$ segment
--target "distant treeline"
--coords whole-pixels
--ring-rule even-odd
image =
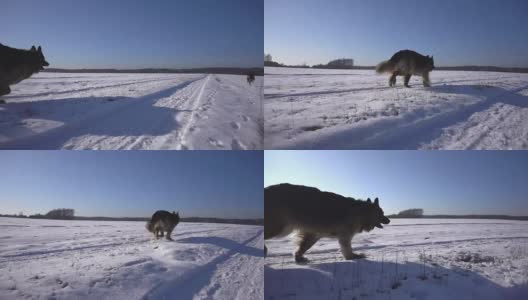
[[[389,215],[388,218],[399,218],[403,219],[408,218],[412,218],[435,219],[490,219],[511,220],[515,220],[528,221],[528,216],[519,216],[497,215],[428,215],[416,216],[394,215]]]
[[[27,216],[22,213],[16,214],[0,214],[0,217],[22,218],[41,219],[75,220],[98,221],[145,221],[145,222],[151,218],[141,217],[94,217],[72,216],[73,210],[71,212],[67,212],[63,215],[62,213],[58,213],[59,210],[53,210],[49,213],[45,215],[38,214]],[[229,219],[217,218],[195,217],[190,217],[188,218],[181,218],[181,222],[202,223],[221,223],[230,224],[253,225],[264,225],[264,219]]]
[[[183,74],[192,73],[223,74],[240,75],[244,75],[253,74],[257,76],[263,76],[264,72],[263,68],[204,68],[182,69],[154,68],[132,69],[69,69],[47,68],[42,72],[59,73],[179,73]]]
[[[311,68],[310,66],[306,65],[287,65],[272,61],[265,61],[264,64],[265,67],[275,67],[292,68]]]
[[[18,214],[13,214],[11,215],[7,214],[3,214],[5,215],[0,214],[0,217],[26,218],[39,219],[46,219],[69,220],[73,220],[75,217],[75,211],[74,209],[64,208],[58,208],[60,209],[55,209],[51,210],[47,213],[44,215],[40,214],[28,215],[30,216],[24,215],[22,211]]]
[[[195,217],[189,217],[187,218],[180,218],[181,222],[200,223],[224,223],[231,224],[254,225],[264,225],[264,219],[229,219],[217,218]],[[139,217],[75,217],[75,220],[80,220],[103,221],[147,221],[151,218]]]
[[[478,71],[499,72],[524,73],[528,73],[528,68],[516,68],[512,67],[510,68],[506,67],[484,66],[456,66],[454,67],[436,67],[437,70],[442,70],[463,71]]]

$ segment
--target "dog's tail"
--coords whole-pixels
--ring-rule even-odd
[[[149,222],[148,220],[145,226],[146,228],[149,232],[154,232],[154,226],[152,222],[151,221],[150,219]]]
[[[388,72],[392,72],[394,68],[394,64],[389,60],[388,61],[384,61],[380,63],[376,66],[376,72],[379,74]]]

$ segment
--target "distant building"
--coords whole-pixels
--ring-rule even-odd
[[[273,60],[271,54],[266,54],[264,57],[264,61],[267,62],[272,62]]]

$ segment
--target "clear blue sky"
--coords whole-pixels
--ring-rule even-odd
[[[0,42],[13,47],[29,49],[33,44],[42,46],[50,67],[63,68],[132,68],[155,67],[165,68],[218,67],[263,67],[263,0],[91,0],[81,1],[59,0],[0,0]]]
[[[346,196],[363,199],[379,197],[382,208],[388,214],[411,208],[423,208],[426,214],[493,214],[528,215],[528,152],[524,151],[265,151],[265,166],[264,187],[283,182],[317,187],[323,190],[330,191]]]
[[[275,61],[290,64],[306,63],[312,65],[343,57],[354,58],[357,65],[374,65],[389,58],[396,51],[404,49],[413,49],[425,55],[434,55],[436,66],[473,65],[491,65],[511,67],[528,67],[528,1],[522,0],[394,0],[287,0],[265,0],[265,52],[272,54]]]
[[[0,160],[2,178],[0,182],[0,213],[17,213],[21,211],[26,214],[43,213],[55,208],[74,208],[77,216],[149,216],[156,210],[179,210],[183,217],[195,216],[233,218],[263,218],[263,153],[259,151],[103,151],[1,151]]]

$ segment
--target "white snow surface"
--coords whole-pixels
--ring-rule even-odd
[[[488,72],[448,71],[433,71],[430,75],[433,87],[427,88],[423,87],[420,76],[413,76],[410,82],[411,88],[403,87],[403,77],[398,77],[396,87],[388,87],[388,74],[379,75],[373,70],[323,70],[267,67],[265,71],[264,103],[265,129],[264,149],[528,149],[528,74]]]
[[[393,219],[390,224],[370,232],[356,235],[352,240],[352,247],[356,253],[364,253],[368,258],[348,261],[342,257],[337,240],[325,238],[318,241],[304,256],[311,261],[303,265],[294,263],[292,254],[295,248],[289,237],[278,239],[266,240],[268,255],[265,260],[265,299],[460,299],[524,299],[528,293],[528,221],[516,221],[467,219]]]
[[[0,299],[262,299],[264,286],[263,269],[263,226],[198,223],[179,223],[172,234],[173,242],[163,239],[157,240],[144,228],[145,222],[87,221],[65,221],[0,218]]]
[[[262,149],[263,132],[262,107],[263,76],[258,76],[251,86],[246,82],[246,76],[203,74],[118,74],[40,73],[11,87],[12,93],[1,98],[7,102],[0,105],[0,149],[190,149],[247,150]]]

